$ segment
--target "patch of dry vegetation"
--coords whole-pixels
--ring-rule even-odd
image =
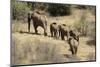
[[[28,34],[21,34],[15,33],[17,34],[13,34],[12,47],[12,64],[28,64],[33,63],[31,64],[46,63],[54,63],[63,62],[67,59],[64,59],[64,56],[60,54],[60,50],[61,51],[59,47],[59,45],[58,47],[56,42],[55,41],[57,40],[54,40],[51,38],[46,37],[42,36],[40,38],[40,34],[39,36],[35,35],[34,36],[30,35],[28,37]]]
[[[49,37],[45,37],[42,35],[36,35],[23,33],[23,34],[18,33],[14,33],[13,35],[12,33],[12,49],[11,47],[12,51],[12,64],[37,64],[52,63],[68,62],[81,61],[95,60],[95,47],[91,47],[86,44],[86,40],[87,42],[88,38],[81,38],[80,43],[78,50],[77,56],[75,57],[72,56],[70,50],[69,52],[69,48],[70,48],[68,43],[65,41],[57,40],[50,37],[48,38]]]

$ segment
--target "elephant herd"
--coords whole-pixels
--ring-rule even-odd
[[[54,22],[50,24],[50,29],[51,37],[53,37],[57,39],[62,38],[60,39],[65,40],[65,37],[68,39],[66,40],[70,47],[70,52],[71,50],[72,55],[76,55],[77,53],[77,51],[79,43],[79,35],[75,32],[74,31],[74,30],[68,28],[70,27],[65,24],[57,24],[57,22]],[[39,25],[40,26],[44,29],[44,36],[47,36],[47,23],[48,25],[46,16],[41,14],[40,12],[36,11],[32,13],[28,13],[28,32],[30,32],[30,23],[32,19],[33,23],[33,24],[36,35],[38,33],[37,29]]]

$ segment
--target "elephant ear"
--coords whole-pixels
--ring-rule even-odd
[[[42,14],[38,11],[36,11],[37,14]]]
[[[33,13],[40,14],[40,11],[36,9],[33,11]]]
[[[64,26],[66,26],[66,24],[61,24]]]
[[[34,16],[36,12],[35,10],[31,12],[31,17],[35,17]]]

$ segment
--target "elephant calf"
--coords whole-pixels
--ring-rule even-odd
[[[79,41],[79,35],[76,31],[70,30],[69,32],[69,36],[73,37],[75,40]]]
[[[78,44],[79,46],[79,41],[76,40],[72,37],[70,37],[68,41],[72,55],[76,55],[77,54]]]
[[[57,38],[58,36],[58,27],[57,23],[53,22],[55,23],[50,24],[50,29],[51,37],[53,37]]]
[[[75,32],[71,30],[69,32],[69,38],[68,42],[70,46],[70,49],[72,53],[72,55],[76,55],[77,53],[77,51],[79,43],[79,34],[78,36],[77,32]]]

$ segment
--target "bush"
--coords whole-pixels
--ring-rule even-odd
[[[97,23],[95,21],[91,21],[85,20],[90,17],[87,17],[86,12],[87,11],[83,12],[80,19],[78,23],[74,25],[77,30],[82,34],[79,35],[83,36],[87,36],[92,38],[90,39],[95,41],[96,29],[95,25],[96,26],[95,24]],[[92,20],[92,19],[91,18],[91,20]]]
[[[94,43],[96,41],[95,37],[96,39],[96,31],[95,22],[90,22],[92,23],[88,25],[87,31],[88,31],[87,35],[91,37],[91,40],[94,40]]]
[[[12,8],[11,6],[12,12],[12,19],[18,19],[16,20],[22,19],[27,16],[27,13],[30,9],[27,4],[27,2],[22,2],[14,0],[12,0],[11,2]]]
[[[61,5],[57,4],[49,4],[48,8],[48,12],[49,12],[51,16],[57,16],[70,15],[71,13],[70,5],[66,5],[60,4]]]

